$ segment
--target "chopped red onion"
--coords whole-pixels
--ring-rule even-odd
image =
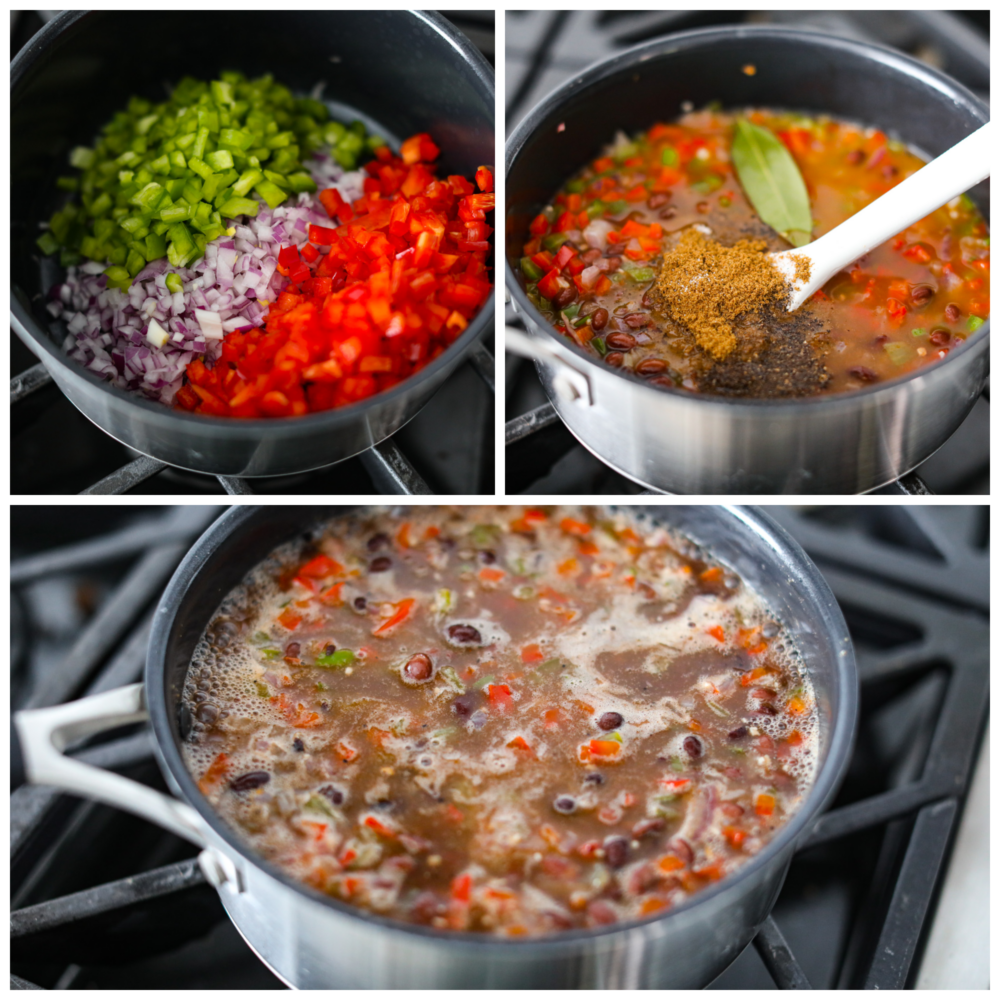
[[[201,354],[210,365],[218,358],[224,333],[262,326],[270,304],[288,283],[277,271],[277,257],[282,245],[304,246],[309,224],[332,225],[315,195],[304,193],[273,210],[261,203],[257,218],[228,222],[233,232],[209,243],[204,256],[190,268],[172,268],[165,257],[149,263],[135,278],[128,292],[106,288],[105,265],[91,260],[69,269],[65,281],[51,289],[47,312],[66,323],[65,351],[74,359],[118,386],[170,405],[182,384],[186,366]],[[362,197],[364,174],[360,171],[346,173],[334,160],[317,153],[308,165],[320,190],[335,186],[347,202]],[[162,347],[153,347],[147,338],[151,320],[156,322],[168,336]],[[168,272],[180,275],[183,291],[172,293],[165,285]]]

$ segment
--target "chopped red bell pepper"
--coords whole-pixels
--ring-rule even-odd
[[[384,636],[398,625],[407,619],[410,615],[416,602],[414,598],[408,598],[398,602],[395,606],[396,610],[392,616],[372,631],[372,634],[376,636]]]
[[[431,362],[458,338],[488,298],[492,288],[486,264],[491,248],[487,214],[495,208],[495,197],[483,173],[477,178],[481,191],[463,177],[436,180],[431,163],[440,153],[426,134],[407,139],[402,158],[381,146],[366,166],[365,194],[351,207],[333,187],[320,193],[319,199],[330,216],[340,219],[340,227],[309,226],[307,246],[283,248],[278,265],[292,283],[270,304],[265,327],[226,334],[219,361],[211,368],[198,358],[187,367],[188,384],[177,393],[177,407],[194,412],[245,418],[295,416],[351,404],[388,389]],[[330,247],[323,255],[315,246]]]

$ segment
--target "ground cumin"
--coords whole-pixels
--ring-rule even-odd
[[[675,322],[689,330],[699,347],[717,361],[726,359],[738,344],[732,322],[742,314],[780,306],[787,298],[789,290],[785,280],[766,257],[767,245],[763,240],[741,239],[729,248],[707,238],[694,227],[684,232],[676,246],[665,255],[656,286],[658,297]],[[797,280],[807,280],[810,268],[808,258],[799,257],[795,259]]]

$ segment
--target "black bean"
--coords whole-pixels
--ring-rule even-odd
[[[953,303],[949,303],[946,307],[944,313],[946,320],[950,323],[956,323],[961,316],[961,311],[957,305]]]
[[[728,737],[731,739],[740,739],[746,737],[750,731],[746,725],[742,725],[728,732]]]
[[[660,818],[653,818],[640,821],[633,826],[632,833],[635,838],[640,838],[647,835],[654,835],[664,832],[666,824],[664,820]]]
[[[452,704],[453,711],[462,718],[467,718],[472,714],[477,702],[477,698],[475,692],[467,692],[455,699]]]
[[[252,790],[262,786],[270,781],[270,773],[263,771],[255,771],[247,773],[236,778],[230,783],[230,789],[235,792],[240,793]]]
[[[685,738],[682,744],[684,750],[687,755],[693,759],[699,758],[702,754],[703,750],[701,742],[698,737],[691,735]]]
[[[864,150],[856,149],[847,154],[846,158],[848,163],[852,165],[859,165],[865,158]]]
[[[587,265],[592,265],[603,256],[601,250],[597,248],[591,248],[583,253],[581,256],[581,261]]]
[[[934,295],[934,288],[928,284],[918,284],[913,287],[910,292],[910,298],[914,305],[919,306],[925,305]]]
[[[577,295],[575,287],[571,286],[559,292],[552,300],[553,305],[558,309],[564,309],[574,301]]]
[[[629,848],[627,840],[622,837],[610,837],[604,841],[605,860],[613,868],[620,868],[625,864],[628,858]]]
[[[408,679],[417,682],[422,682],[430,679],[433,673],[433,664],[429,656],[423,653],[418,653],[411,657],[404,666],[404,673]]]
[[[488,565],[496,563],[496,556],[494,552],[490,550],[482,550],[477,554],[481,562]]]
[[[553,808],[558,812],[565,815],[572,814],[576,809],[576,801],[570,796],[563,795],[556,798],[553,803]]]
[[[653,304],[652,294],[652,290],[645,292],[641,300],[641,304],[644,308],[648,309],[652,308]]]
[[[778,714],[778,709],[773,705],[769,703],[763,703],[758,710],[755,711],[754,714],[761,715],[773,716]]]
[[[622,332],[615,332],[607,335],[605,341],[608,347],[618,351],[628,351],[635,347],[637,343],[635,337],[630,334]]]
[[[297,752],[303,752],[305,748],[303,742],[301,738],[295,738],[293,742],[293,749]]]
[[[665,220],[668,220],[674,217],[677,213],[676,207],[671,205],[667,207],[658,213],[658,217]]]
[[[651,195],[647,201],[648,206],[652,210],[658,209],[666,205],[669,200],[669,195],[664,192],[658,192]]]
[[[466,624],[458,624],[448,627],[448,636],[455,644],[482,644],[482,639],[481,634],[474,626]]]
[[[329,785],[319,789],[320,793],[330,800],[335,805],[341,805],[344,801],[344,794],[341,790]]]
[[[613,256],[608,256],[608,273],[615,273],[622,265],[622,257],[615,255]]]
[[[371,561],[369,568],[369,572],[382,572],[388,570],[392,564],[391,558],[387,556],[379,556]]]
[[[609,313],[607,309],[599,308],[590,316],[590,321],[592,328],[596,331],[600,331],[607,325],[609,318]]]
[[[936,329],[930,334],[929,341],[936,346],[944,346],[948,344],[951,338],[950,332],[944,329]]]
[[[332,656],[336,652],[337,646],[333,643],[327,643],[324,649],[324,655],[328,656]]]
[[[635,369],[636,373],[643,376],[659,375],[667,371],[668,367],[666,362],[657,358],[647,358],[637,364]]]
[[[616,712],[610,711],[601,715],[597,722],[600,729],[607,731],[617,729],[624,721],[622,715]]]
[[[650,318],[647,314],[641,313],[633,313],[625,316],[624,321],[627,326],[632,329],[639,329],[649,324]]]
[[[297,658],[300,653],[300,643],[296,642],[292,642],[287,645],[285,649],[285,656],[293,658]]]
[[[622,254],[625,250],[626,244],[622,243],[607,246],[605,250],[605,256],[609,258],[613,256]]]
[[[368,540],[367,545],[368,550],[373,552],[379,549],[390,545],[390,539],[388,535],[384,533],[377,533]]]
[[[613,367],[621,367],[625,356],[619,352],[612,351],[606,355],[604,359],[607,364]]]
[[[854,366],[848,369],[848,374],[863,381],[875,381],[879,379],[879,375],[867,366]]]
[[[666,388],[674,388],[675,386],[674,380],[667,376],[657,376],[648,380],[648,384]]]
[[[355,609],[359,611],[363,611],[367,609],[367,602],[365,597],[359,596],[353,602]]]
[[[600,785],[604,783],[604,776],[599,772],[594,771],[587,774],[584,779],[584,782],[588,784],[593,784]]]

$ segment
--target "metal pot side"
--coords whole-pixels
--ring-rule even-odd
[[[161,600],[151,637],[144,684],[159,762],[172,792],[198,810],[212,847],[232,860],[243,880],[243,892],[224,884],[219,892],[227,911],[254,951],[287,983],[302,988],[655,988],[704,986],[720,973],[751,940],[779,892],[796,843],[836,790],[849,758],[857,712],[856,670],[846,625],[823,578],[793,540],[766,515],[754,509],[684,506],[638,508],[655,521],[668,524],[704,545],[757,588],[792,631],[812,677],[822,720],[817,778],[802,807],[765,850],[728,879],[660,918],[599,932],[577,932],[519,943],[469,934],[447,934],[382,918],[319,894],[251,855],[201,795],[181,756],[178,707],[191,652],[223,596],[274,547],[346,508],[243,507],[231,509],[202,537],[179,568]]]
[[[434,135],[444,151],[442,171],[470,176],[480,164],[495,162],[495,101],[492,69],[478,51],[439,14],[407,11],[305,11],[276,13],[250,10],[235,20],[224,11],[200,11],[181,19],[169,11],[65,11],[39,32],[12,63],[11,114],[11,327],[43,364],[69,400],[90,420],[124,445],[180,468],[231,476],[273,476],[305,471],[333,464],[363,451],[394,433],[418,412],[494,322],[495,294],[446,353],[396,388],[348,407],[300,418],[246,421],[201,417],[181,413],[117,389],[68,358],[49,333],[51,318],[44,308],[49,287],[60,278],[53,261],[40,258],[35,244],[39,222],[56,209],[55,178],[65,172],[66,152],[75,145],[89,143],[127,94],[160,95],[164,84],[187,74],[201,77],[234,67],[254,76],[268,71],[297,91],[309,92],[320,78],[327,81],[325,94],[393,142],[423,130]],[[144,60],[121,60],[134,37],[156,37],[157,43]],[[214,41],[221,36],[229,40],[222,50]]]
[[[602,364],[553,331],[526,297],[514,273],[530,220],[557,188],[620,129],[631,133],[680,115],[683,101],[698,107],[717,99],[726,107],[761,105],[828,114],[882,127],[931,157],[939,154],[989,119],[989,109],[965,88],[944,75],[893,50],[798,30],[767,27],[740,27],[684,32],[646,43],[591,67],[544,100],[516,128],[507,142],[506,279],[514,307],[534,336],[540,337],[590,380],[592,401],[565,398],[555,391],[556,370],[549,364],[537,364],[544,389],[569,430],[600,459],[646,487],[679,494],[864,493],[892,481],[924,461],[951,436],[977,400],[988,375],[988,324],[942,361],[906,378],[853,393],[802,400],[730,400],[652,388],[636,377]],[[988,220],[989,182],[969,193]],[[758,69],[753,77],[742,72],[748,62]]]

